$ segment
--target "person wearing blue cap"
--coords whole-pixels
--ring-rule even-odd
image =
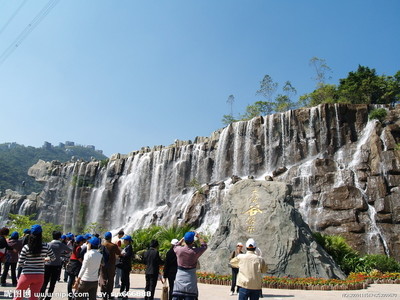
[[[120,260],[120,264],[116,264],[120,266],[121,274],[121,278],[120,295],[123,297],[128,298],[127,293],[128,291],[129,293],[130,285],[130,273],[132,268],[132,264],[133,250],[131,243],[132,243],[132,239],[130,235],[126,235],[121,238],[125,246],[125,248],[121,251]]]
[[[199,257],[206,251],[207,245],[202,237],[194,232],[187,232],[181,240],[176,244],[174,248],[177,258],[178,269],[172,295],[173,295],[173,300],[194,300],[198,298],[198,292],[196,270]],[[201,244],[201,247],[194,247],[195,238],[198,238]],[[186,246],[181,246],[183,242],[185,242]]]
[[[50,300],[53,292],[54,292],[55,286],[60,276],[63,262],[61,258],[63,255],[70,254],[72,251],[67,245],[62,243],[61,240],[62,233],[59,231],[53,231],[52,234],[53,240],[50,242],[48,244],[52,250],[55,255],[56,259],[54,261],[48,262],[45,265],[44,283],[43,284],[40,292],[43,294],[46,292],[47,285],[50,283],[47,294],[44,300]]]
[[[23,230],[22,244],[25,245],[28,243],[28,239],[31,232],[31,230],[27,228]]]
[[[42,226],[36,224],[31,227],[31,233],[29,237],[28,244],[23,247],[20,254],[18,263],[22,268],[22,272],[17,284],[16,291],[15,290],[17,296],[14,300],[22,299],[23,291],[30,289],[31,295],[31,299],[36,299],[35,294],[40,292],[44,279],[44,268],[45,261],[53,261],[56,259],[52,250],[47,243],[42,243]]]
[[[62,269],[64,269],[64,272],[63,281],[66,282],[68,281],[68,275],[66,271],[66,266],[69,260],[70,254],[66,255],[61,257],[61,258],[63,262],[62,265]],[[69,247],[72,253],[72,245],[68,245],[67,237],[64,233],[61,237],[61,242]]]
[[[6,286],[6,280],[9,268],[10,270],[11,268],[11,273],[12,285],[15,286],[17,285],[16,266],[17,266],[18,258],[19,254],[22,249],[23,245],[21,240],[19,240],[19,236],[18,232],[14,231],[11,235],[9,239],[7,241],[8,245],[15,250],[7,250],[7,254],[8,258],[5,263],[3,272],[1,278],[1,284],[2,286]]]
[[[78,295],[75,300],[86,299],[78,296],[84,293],[88,293],[89,300],[95,300],[97,291],[98,281],[98,275],[103,256],[98,250],[100,243],[100,239],[96,237],[91,237],[87,242],[87,251],[84,257],[81,268],[74,286]]]
[[[114,287],[114,283],[116,264],[116,257],[120,255],[121,252],[117,245],[111,242],[112,236],[111,232],[106,232],[104,236],[105,240],[103,246],[108,255],[108,260],[105,265],[101,267],[100,276],[100,282],[101,290],[104,299],[108,299],[112,298],[111,295]]]

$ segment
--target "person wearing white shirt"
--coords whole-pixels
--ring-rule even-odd
[[[100,243],[100,239],[96,237],[92,237],[88,242],[87,248],[87,252],[84,257],[83,263],[74,287],[78,294],[76,299],[84,299],[87,297],[83,297],[82,293],[87,293],[89,300],[95,300],[96,298],[99,274],[99,269],[102,262],[102,254],[98,250]]]

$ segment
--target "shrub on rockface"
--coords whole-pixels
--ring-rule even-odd
[[[375,109],[370,112],[368,118],[369,116],[369,120],[371,120],[375,119],[381,122],[383,122],[383,121],[387,115],[387,110],[383,108],[377,108],[379,109]]]
[[[344,272],[348,275],[353,272],[364,272],[369,273],[375,270],[382,272],[400,272],[400,263],[393,258],[382,254],[369,254],[362,256],[356,251],[349,246],[344,238],[340,236],[326,235],[319,233],[314,233],[313,235],[315,239],[332,257],[342,270]]]
[[[381,272],[400,272],[400,263],[398,262],[392,257],[380,254],[369,254],[360,258],[360,263],[356,271],[359,272],[372,272],[373,270],[377,270]]]

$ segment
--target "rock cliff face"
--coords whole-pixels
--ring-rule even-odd
[[[34,210],[38,217],[54,223],[65,224],[64,229],[78,231],[91,222],[101,223],[105,228],[124,228],[129,230],[153,224],[168,225],[188,222],[212,233],[216,231],[221,221],[222,205],[226,195],[240,178],[251,177],[283,182],[291,186],[294,206],[311,229],[323,233],[344,235],[355,248],[363,253],[388,253],[400,260],[400,151],[396,149],[400,139],[399,107],[388,108],[388,116],[384,122],[368,121],[368,114],[373,107],[365,105],[322,105],[307,109],[302,109],[256,118],[246,122],[234,123],[208,137],[186,142],[178,141],[167,147],[142,148],[125,156],[113,155],[105,166],[100,162],[39,162],[30,169],[30,174],[46,184],[44,189],[35,201],[4,196],[0,202],[0,211],[4,220],[9,212],[25,213]],[[194,194],[200,185],[202,195]]]
[[[275,182],[259,181],[247,179],[239,182],[230,189],[223,201],[220,224],[209,245],[209,250],[201,258],[201,264],[202,268],[218,273],[229,274],[230,270],[228,266],[229,254],[240,240],[244,244],[250,235],[257,241],[257,247],[261,252],[268,266],[268,274],[275,276],[308,277],[339,278],[345,277],[329,255],[313,240],[311,231],[293,205],[289,186],[281,182]]]

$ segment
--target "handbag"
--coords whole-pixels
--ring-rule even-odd
[[[169,292],[168,294],[169,290],[167,283],[167,280],[165,279],[162,289],[161,300],[168,300]]]
[[[75,260],[71,260],[67,263],[66,267],[66,271],[69,275],[78,276],[82,265],[79,261]]]

